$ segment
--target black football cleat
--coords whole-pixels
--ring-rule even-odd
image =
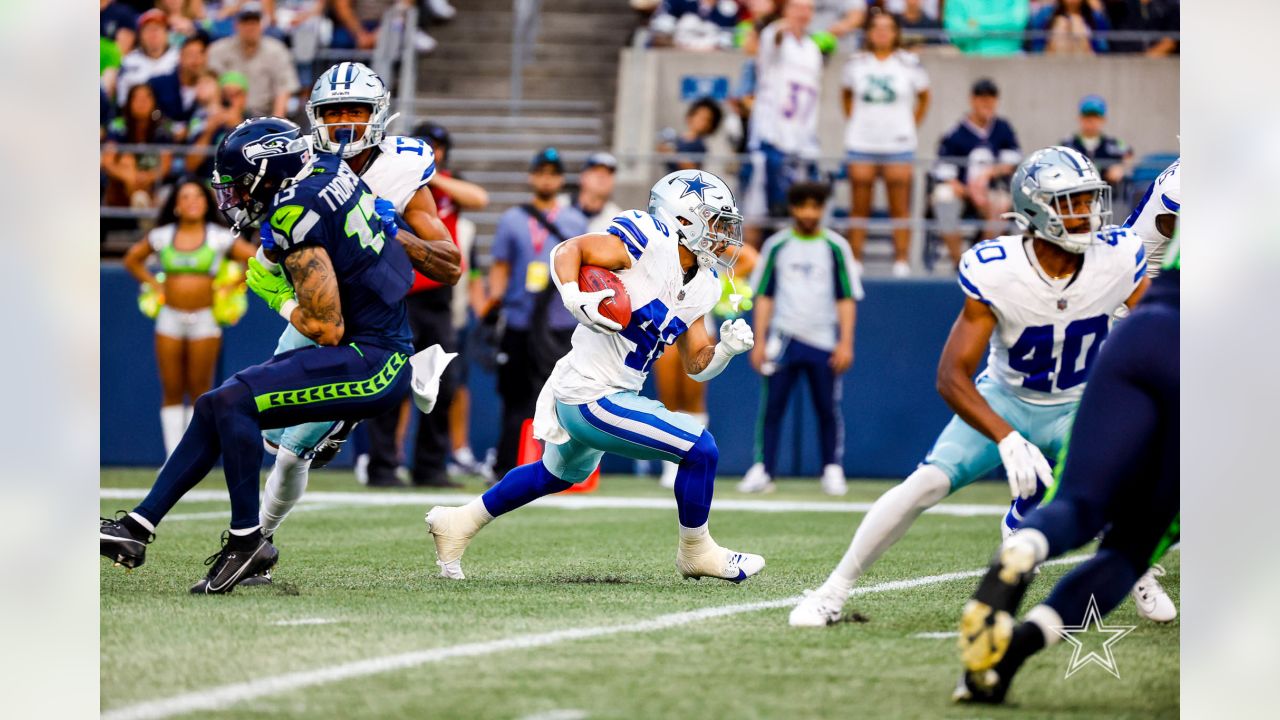
[[[1015,625],[1014,615],[1034,576],[1035,560],[1029,547],[1000,547],[972,597],[963,608],[959,631],[959,645],[965,669],[971,673],[980,673],[996,666],[1004,656],[1009,646]]]
[[[272,569],[269,568],[258,573],[243,578],[238,584],[241,587],[251,587],[272,584]],[[265,539],[274,546],[273,536],[269,536]]]
[[[330,436],[324,439],[315,449],[310,468],[315,469],[323,468],[332,461],[358,423],[358,421],[341,420],[339,428]]]
[[[963,672],[957,685],[952,695],[952,699],[957,703],[1002,705],[1010,685],[1011,678],[1004,677],[995,668],[977,672],[969,671]]]
[[[224,531],[222,548],[215,554],[206,559],[206,565],[211,565],[210,572],[190,589],[191,594],[214,594],[231,593],[240,580],[268,570],[274,565],[278,558],[278,552],[272,543],[258,535],[255,541],[251,539],[247,541],[237,538],[231,538],[229,532]]]
[[[146,546],[156,538],[153,534],[138,535],[124,524],[125,515],[119,515],[116,519],[100,518],[100,554],[109,559],[116,565],[132,570],[145,563]]]

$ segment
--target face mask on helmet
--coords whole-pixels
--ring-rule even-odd
[[[1044,209],[1046,216],[1043,226],[1037,228],[1037,234],[1073,253],[1083,253],[1094,238],[1094,234],[1109,222],[1112,214],[1110,185],[1054,193],[1038,193],[1035,198]]]

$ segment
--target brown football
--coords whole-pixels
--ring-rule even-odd
[[[604,299],[598,307],[600,314],[620,324],[625,328],[629,323],[631,316],[631,305],[629,296],[621,280],[610,270],[596,266],[583,265],[580,269],[578,280],[578,288],[585,292],[593,292],[606,289],[612,289],[616,292],[613,297]]]

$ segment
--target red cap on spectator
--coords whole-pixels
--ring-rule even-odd
[[[139,31],[147,22],[156,22],[167,26],[167,18],[165,14],[161,9],[153,8],[141,14],[138,19],[136,27]]]

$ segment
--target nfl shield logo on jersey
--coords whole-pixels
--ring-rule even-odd
[[[1059,311],[1066,311],[1068,304],[1066,298],[1059,298],[1057,302],[1057,307]]]

